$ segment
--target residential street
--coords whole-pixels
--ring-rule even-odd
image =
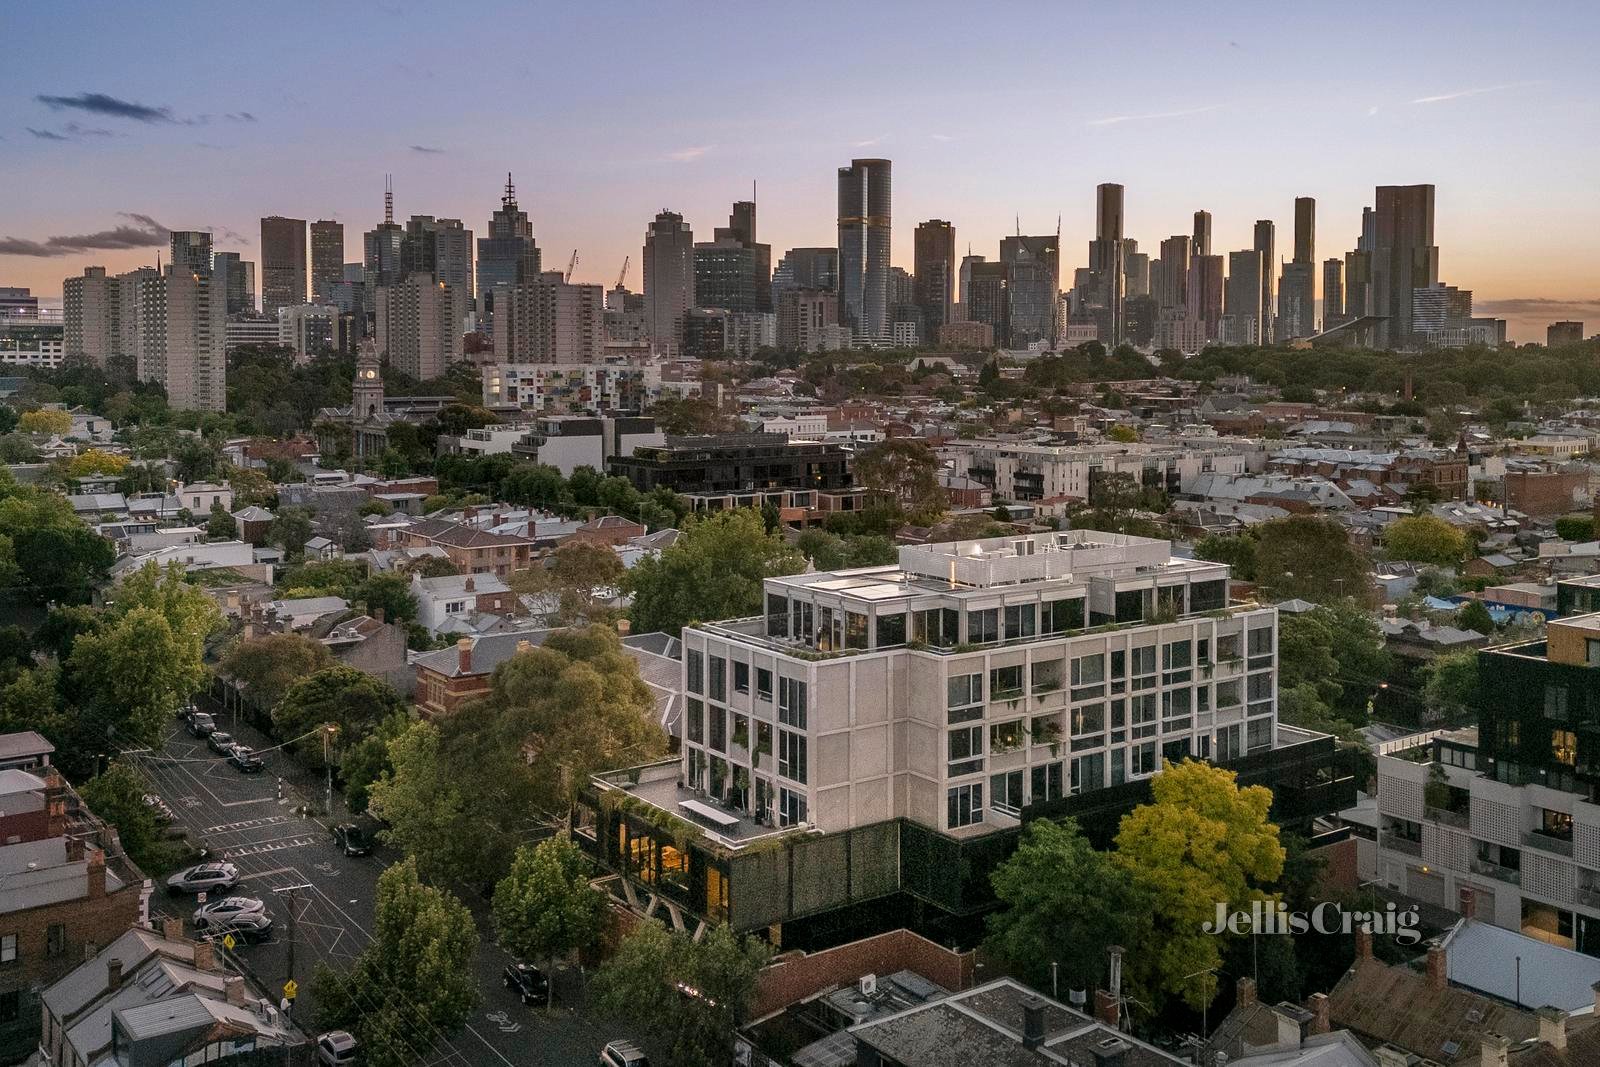
[[[318,960],[344,966],[369,943],[379,873],[396,857],[382,849],[366,857],[347,858],[334,846],[330,827],[346,818],[341,796],[334,794],[336,818],[304,817],[298,811],[308,804],[322,806],[323,781],[294,763],[285,752],[263,752],[266,770],[253,776],[240,773],[174,720],[160,751],[131,753],[125,757],[166,801],[196,844],[241,869],[239,893],[263,899],[275,921],[271,939],[260,944],[238,944],[230,955],[277,996],[290,975],[290,908],[293,901],[296,928],[292,975],[300,986],[294,1012],[311,1029],[310,976]],[[501,972],[510,957],[493,943],[484,905],[471,901],[483,939],[474,965],[483,999],[469,1024],[455,1036],[418,1032],[417,1064],[487,1067],[494,1065],[590,1064],[610,1038],[643,1036],[582,1012],[582,980],[575,972],[557,976],[556,1010],[524,1006],[502,987]],[[151,911],[191,922],[195,898],[167,895],[164,884],[157,885]],[[236,729],[230,715],[218,714],[218,725],[261,752],[272,742],[242,722]]]

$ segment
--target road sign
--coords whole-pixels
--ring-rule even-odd
[[[290,979],[284,983],[283,990],[285,997],[292,1000],[296,997],[298,989],[297,981]]]
[[[224,936],[222,943],[226,950],[232,951],[235,947],[236,941],[232,934],[230,933]]]

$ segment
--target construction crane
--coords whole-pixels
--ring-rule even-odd
[[[573,274],[578,263],[578,252],[575,248],[570,259],[564,275],[564,282],[570,283]]]
[[[623,288],[627,270],[632,256],[625,256],[624,262],[618,276],[614,289],[620,290]]]

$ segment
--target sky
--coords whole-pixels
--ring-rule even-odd
[[[1377,184],[1434,183],[1442,281],[1474,290],[1478,313],[1507,317],[1514,340],[1541,340],[1548,321],[1578,317],[1600,330],[1600,68],[1592,60],[1600,3],[1391,3],[920,2],[470,3],[123,4],[12,0],[4,6],[8,56],[0,74],[0,285],[25,285],[53,303],[64,279],[95,263],[116,272],[153,261],[167,229],[213,229],[216,246],[256,259],[261,215],[342,220],[348,261],[359,260],[361,232],[381,220],[384,174],[393,174],[396,213],[457,217],[482,236],[509,170],[550,269],[580,255],[575,280],[612,285],[628,256],[627,285],[639,289],[642,234],[657,210],[680,211],[705,240],[756,183],[760,238],[775,248],[835,244],[836,169],[858,155],[894,160],[893,259],[910,270],[914,224],[939,217],[955,224],[958,247],[994,257],[1002,234],[1063,232],[1063,278],[1087,260],[1097,182],[1125,184],[1127,230],[1153,258],[1162,237],[1189,231],[1196,208],[1214,213],[1214,253],[1248,247],[1255,219],[1276,219],[1280,253],[1290,247],[1295,195],[1317,198],[1317,259],[1349,251]]]

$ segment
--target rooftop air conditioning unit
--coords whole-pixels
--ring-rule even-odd
[[[868,974],[861,977],[858,981],[858,992],[863,996],[873,996],[876,992],[876,976],[873,974]]]

